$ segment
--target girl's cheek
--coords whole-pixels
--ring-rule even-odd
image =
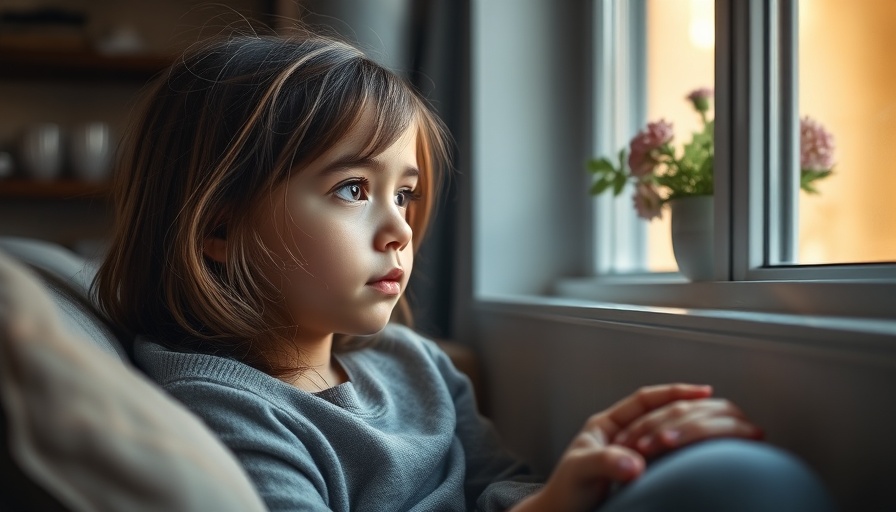
[[[405,273],[405,286],[408,283],[413,269],[414,259],[413,244],[411,241],[407,246],[403,252],[399,253],[399,259]]]

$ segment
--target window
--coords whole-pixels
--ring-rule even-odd
[[[673,124],[677,145],[699,127],[700,119],[685,98],[688,92],[701,87],[712,87],[714,80],[714,12],[712,0],[637,0],[626,2],[597,2],[598,48],[595,82],[600,98],[595,113],[595,154],[614,155],[649,121],[664,120]],[[597,241],[598,272],[673,272],[677,270],[671,244],[669,215],[666,211],[661,218],[648,222],[636,219],[632,207],[631,190],[614,199],[598,199],[598,224],[605,232]],[[607,251],[607,247],[616,247],[615,253]]]
[[[716,100],[715,275],[718,280],[893,279],[896,270],[896,209],[889,207],[896,183],[886,149],[896,143],[896,93],[886,57],[896,41],[890,27],[896,19],[896,5],[887,0],[864,1],[861,6],[847,0],[753,0],[746,2],[699,0],[595,0],[595,109],[594,150],[596,155],[614,155],[647,121],[665,117],[675,125],[676,141],[693,130],[697,121],[683,96],[700,86],[714,87]],[[675,271],[676,266],[670,250],[668,222],[645,222],[635,217],[629,193],[616,198],[600,197],[595,200],[595,268],[598,275]],[[816,183],[818,195],[800,191],[800,118],[809,115],[833,134],[836,148],[834,174]],[[836,25],[838,37],[829,37]]]
[[[646,111],[648,120],[664,119],[671,122],[675,131],[675,140],[679,144],[692,133],[700,128],[699,117],[685,97],[690,91],[704,87],[714,87],[714,9],[712,0],[679,0],[672,2],[661,0],[646,0]],[[673,271],[677,268],[672,249],[670,234],[670,217],[667,212],[663,217],[647,223],[647,270],[652,271]]]
[[[896,33],[892,30],[896,15],[896,4],[889,0],[864,0],[858,9],[856,3],[843,0],[801,0],[798,9],[798,110],[801,117],[808,115],[829,128],[833,135],[835,144],[835,170],[832,176],[819,183],[819,195],[799,194],[796,261],[802,264],[870,263],[896,260],[896,209],[891,206],[896,185],[896,178],[887,150],[896,139],[896,72],[887,64],[896,45]]]

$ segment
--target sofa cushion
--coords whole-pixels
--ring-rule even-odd
[[[133,369],[71,331],[62,320],[51,295],[33,274],[0,251],[0,400],[11,461],[29,478],[68,510],[77,511],[262,511],[266,509],[236,459],[196,417]]]
[[[93,264],[59,245],[41,240],[16,237],[0,237],[0,249],[26,265],[39,275],[49,291],[54,302],[60,310],[59,313],[67,331],[89,341],[108,353],[117,356],[123,361],[129,359],[125,346],[130,347],[130,343],[122,343],[124,338],[115,331],[92,306],[89,290],[97,269]]]
[[[80,296],[87,299],[89,294],[89,289],[96,271],[96,266],[60,245],[51,242],[30,238],[5,236],[0,238],[0,249],[21,262],[36,270],[43,275],[51,276],[67,284]]]

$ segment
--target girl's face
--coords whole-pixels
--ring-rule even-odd
[[[271,199],[255,211],[256,230],[273,258],[261,264],[264,275],[282,294],[282,305],[297,328],[297,337],[314,338],[336,333],[363,335],[376,333],[385,326],[400,295],[405,290],[413,265],[412,231],[407,221],[407,206],[413,199],[419,176],[416,152],[417,127],[412,125],[388,149],[369,159],[361,160],[356,156],[362,153],[374,122],[364,119],[342,140],[318,159],[292,175],[286,183],[273,191]]]

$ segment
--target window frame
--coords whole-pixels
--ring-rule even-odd
[[[837,281],[896,281],[896,263],[852,263],[817,265],[795,265],[798,218],[799,166],[798,35],[798,0],[750,0],[743,2],[716,0],[715,99],[716,139],[714,280],[723,282],[832,280]],[[594,154],[611,154],[635,132],[632,125],[644,122],[644,104],[631,99],[645,96],[646,28],[645,23],[646,1],[596,1],[594,11],[594,81],[595,87]],[[646,266],[646,226],[633,214],[627,193],[617,198],[600,196],[594,200],[594,274],[603,282],[630,282],[683,281],[676,273],[636,271]],[[611,115],[596,116],[597,111]]]
[[[797,234],[799,181],[797,172],[799,161],[798,38],[798,0],[754,0],[732,3],[716,0],[716,87],[717,93],[716,162],[722,161],[731,174],[717,173],[716,184],[726,188],[723,196],[716,199],[716,219],[731,214],[730,240],[718,227],[715,234],[720,244],[728,242],[731,249],[729,279],[735,281],[800,280],[893,280],[896,276],[896,265],[885,263],[852,263],[817,265],[786,264],[794,259]],[[724,277],[724,271],[717,270],[717,277]],[[746,194],[733,194],[734,190],[743,190]],[[725,248],[716,246],[716,255]]]
[[[646,97],[646,0],[630,0],[625,2],[609,1],[598,1],[593,10],[593,45],[594,50],[593,79],[596,108],[592,109],[592,145],[594,154],[615,156],[620,148],[637,132],[646,116],[645,104],[634,99]],[[618,196],[604,194],[594,199],[593,219],[594,231],[594,272],[599,275],[629,275],[646,274],[646,243],[647,225],[633,213],[630,199],[631,185],[627,184],[624,192]]]

